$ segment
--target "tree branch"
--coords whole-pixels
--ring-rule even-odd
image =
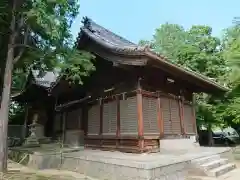
[[[0,35],[6,35],[10,33],[8,32],[9,33],[2,32],[0,32]]]
[[[16,64],[22,56],[25,50],[25,48],[27,46],[29,31],[27,27],[24,35],[24,37],[23,44],[21,45],[25,46],[25,47],[22,48],[17,56],[14,58],[13,63]]]
[[[18,21],[18,29],[17,27],[18,31],[21,31],[25,26],[26,28],[26,20],[27,22],[26,16],[25,16],[22,14]]]
[[[22,56],[24,52],[25,49],[21,49],[21,50],[18,55],[18,56],[15,57],[13,63],[16,64]]]
[[[14,48],[18,47],[23,48],[29,48],[34,49],[35,47],[25,44],[16,44],[12,47]],[[37,48],[36,47],[36,49],[37,49]]]

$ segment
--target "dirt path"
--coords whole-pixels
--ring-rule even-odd
[[[10,161],[9,160],[8,167],[8,173],[5,174],[0,177],[1,180],[45,180],[94,180],[92,179],[80,174],[68,171],[54,169],[40,170],[34,170],[23,166],[14,162]]]

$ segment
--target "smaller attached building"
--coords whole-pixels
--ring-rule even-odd
[[[58,72],[47,72],[42,75],[39,74],[40,72],[36,70],[31,70],[26,82],[25,87],[22,91],[13,95],[12,96],[12,100],[16,101],[20,103],[25,106],[25,116],[24,125],[26,129],[32,122],[34,114],[38,114],[38,119],[37,123],[38,123],[44,127],[43,132],[44,130],[44,135],[48,137],[54,136],[53,131],[53,120],[55,116],[55,103],[56,101],[54,97],[49,94],[49,88],[51,87],[52,83],[56,82],[56,80],[58,76]]]

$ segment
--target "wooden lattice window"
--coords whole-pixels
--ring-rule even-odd
[[[166,97],[161,97],[161,108],[163,121],[164,127],[164,134],[168,135],[171,134],[172,134],[172,129],[171,118],[170,103],[170,99]]]
[[[143,97],[143,122],[144,128],[143,126],[144,132],[144,134],[159,134],[160,131],[158,127],[157,114],[158,110],[157,109],[157,98],[155,98]]]
[[[194,130],[194,126],[193,119],[194,118],[193,113],[193,106],[189,104],[185,103],[184,104],[184,127],[186,134],[195,134]]]
[[[164,127],[164,134],[169,135],[180,135],[181,133],[181,129],[180,112],[179,104],[178,100],[170,97],[163,97],[165,96],[161,97],[161,108],[163,121]]]
[[[171,116],[172,134],[173,133],[175,135],[180,135],[182,134],[181,129],[180,111],[179,102],[177,99],[170,99]]]
[[[100,105],[93,105],[89,108],[88,113],[88,135],[98,135],[100,130]]]
[[[132,97],[131,97],[125,100],[120,100],[120,133],[123,134],[127,134],[129,135],[134,134],[134,135],[138,134],[138,124],[137,107],[137,100],[136,96]]]
[[[113,102],[104,103],[103,106],[103,134],[108,135],[114,135],[116,134],[117,124],[117,102],[115,101],[111,101]]]

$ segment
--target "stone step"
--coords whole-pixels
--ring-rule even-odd
[[[220,158],[220,156],[218,155],[213,155],[211,156],[204,157],[202,158],[194,159],[192,162],[195,164],[199,165],[214,161],[215,160],[221,159]]]
[[[208,176],[214,177],[218,177],[219,176],[225,174],[230,171],[236,168],[236,165],[232,163],[227,163],[229,164],[225,164],[217,168],[211,170],[207,172]]]
[[[213,161],[200,165],[200,166],[204,171],[208,171],[212,169],[214,169],[228,163],[228,159],[218,159]]]
[[[240,160],[240,154],[233,154],[234,159],[236,160]]]
[[[233,152],[233,154],[240,154],[240,149],[234,149]]]

